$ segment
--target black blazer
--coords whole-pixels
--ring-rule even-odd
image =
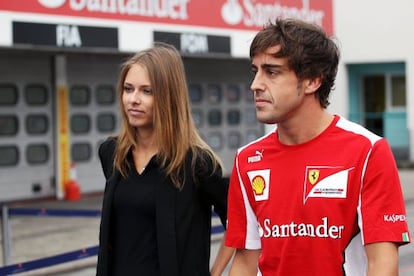
[[[191,175],[191,153],[189,152],[186,159],[186,171],[190,173],[186,178],[183,188],[179,190],[175,188],[169,178],[159,178],[165,180],[156,182],[156,214],[157,244],[161,276],[198,276],[210,275],[209,270],[211,227],[211,216],[212,206],[218,215],[224,227],[227,219],[227,203],[228,179],[223,177],[221,171],[209,175],[209,166],[198,165],[196,171],[198,181],[194,181]],[[117,141],[113,138],[109,138],[99,147],[99,154],[106,181],[102,209],[99,239],[99,247],[97,269],[97,276],[109,276],[112,256],[110,226],[112,222],[111,215],[111,208],[115,187],[120,177],[120,173],[113,169],[113,157]]]

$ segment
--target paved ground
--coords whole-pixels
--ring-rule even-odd
[[[9,220],[10,226],[11,241],[10,264],[16,264],[58,255],[65,253],[92,247],[98,246],[99,217],[71,217],[49,216],[22,216],[11,216]],[[16,274],[14,275],[31,276],[90,276],[95,275],[96,255],[94,256],[49,267]],[[78,201],[57,201],[53,200],[36,202],[29,205],[25,204],[19,204],[8,208],[23,208],[43,210],[100,210],[102,199],[101,195],[89,195]],[[212,238],[212,255],[216,254],[222,234],[215,234]],[[4,266],[3,250],[0,251],[0,267]],[[219,224],[218,219],[214,219],[212,224]],[[0,238],[0,244],[2,247],[2,242]]]
[[[12,238],[11,243],[11,264],[44,258],[98,245],[99,217],[71,217],[49,216],[12,216],[10,219],[10,229]],[[45,269],[40,269],[18,274],[19,275],[88,275],[94,275],[94,272],[87,267],[94,267],[96,260],[96,256],[80,260],[58,265]],[[33,203],[29,206],[23,205],[20,207],[36,209],[57,210],[61,209],[68,210],[100,210],[102,196],[95,195],[82,198],[80,201],[46,201]],[[0,266],[4,265],[3,252],[0,252],[1,259]]]
[[[39,216],[12,216],[10,219],[10,230],[12,235],[11,246],[11,264],[30,261],[85,248],[96,246],[98,241],[99,217],[61,217]],[[15,275],[30,276],[90,276],[95,275],[96,256],[95,256],[50,267],[45,269],[39,269]],[[100,210],[102,197],[99,195],[90,196],[84,196],[81,200],[73,202],[63,201],[46,201],[31,203],[27,208],[97,210]],[[410,225],[411,236],[414,237],[414,170],[401,170],[400,175],[404,194],[407,206],[408,221]],[[400,249],[400,276],[405,276],[414,275],[414,245],[413,243]],[[220,235],[213,236],[212,251],[213,256],[216,252]],[[3,259],[3,250],[0,251],[0,267],[5,265]]]

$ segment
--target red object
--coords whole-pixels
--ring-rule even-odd
[[[65,183],[65,198],[66,200],[75,201],[80,199],[81,195],[80,188],[77,181],[76,165],[73,161],[71,164],[70,173],[70,180]]]
[[[65,185],[65,198],[66,200],[75,201],[80,199],[81,197],[80,189],[79,186],[75,180],[69,180]]]

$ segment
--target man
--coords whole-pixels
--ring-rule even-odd
[[[226,246],[237,248],[230,272],[233,276],[252,275],[398,275],[398,246],[410,242],[402,193],[396,164],[387,141],[362,127],[339,116],[327,113],[328,97],[334,85],[339,57],[338,47],[319,27],[294,19],[278,19],[274,24],[270,23],[256,35],[251,45],[250,54],[254,78],[250,87],[254,95],[258,121],[268,124],[278,124],[275,131],[239,149],[236,155],[230,182]]]

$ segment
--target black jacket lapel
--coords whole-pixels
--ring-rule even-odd
[[[176,239],[175,215],[176,205],[176,190],[170,181],[161,181],[157,186],[156,218],[157,230],[158,252],[159,256],[161,275],[175,276],[179,276],[178,263]]]

